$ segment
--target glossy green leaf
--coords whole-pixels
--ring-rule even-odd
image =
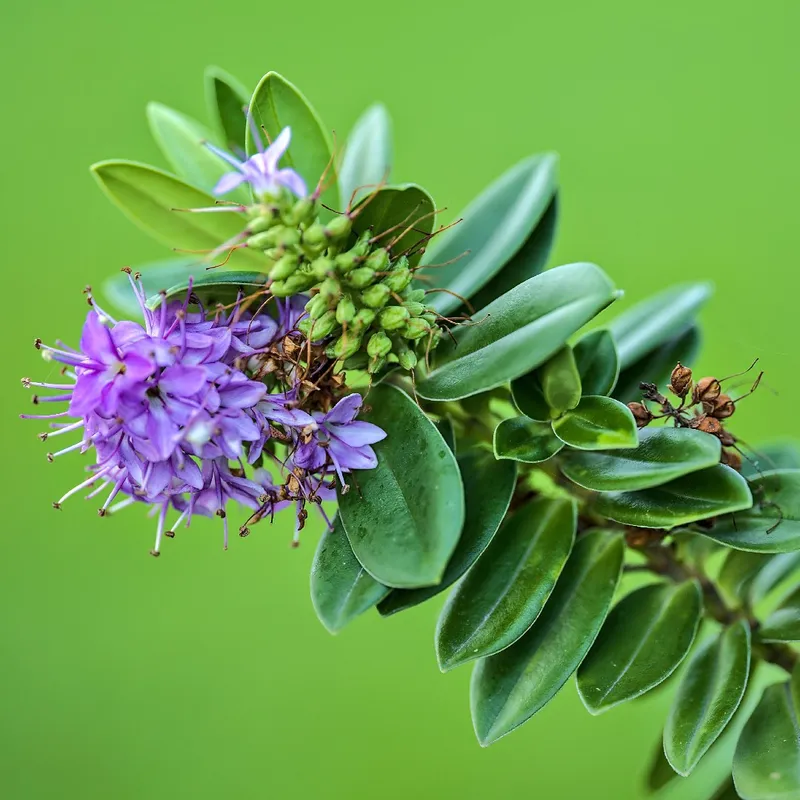
[[[470,303],[474,309],[481,309],[521,283],[543,271],[551,254],[557,229],[559,201],[556,193],[539,222],[522,247],[483,288],[471,296]]]
[[[628,491],[645,489],[663,484],[687,474],[711,467],[719,462],[721,447],[719,440],[702,432],[688,429],[660,427],[640,429],[638,448],[610,451],[570,451],[560,465],[565,476],[582,487],[597,491]]]
[[[619,523],[649,528],[671,528],[750,507],[752,497],[745,479],[731,468],[722,464],[690,474],[654,488],[633,492],[611,492],[598,495],[595,506],[597,512]],[[710,532],[703,531],[704,536]]]
[[[521,284],[474,315],[475,324],[459,327],[454,330],[455,344],[445,340],[438,347],[433,368],[416,387],[420,395],[430,400],[451,400],[460,399],[504,384],[529,372],[543,363],[562,347],[570,336],[615,299],[617,292],[603,271],[591,264],[573,264],[552,269]]]
[[[598,530],[579,538],[541,614],[530,629],[514,644],[502,651],[478,662],[473,673],[471,687],[471,703],[473,723],[480,743],[487,746],[525,722],[552,699],[577,668],[591,646],[607,615],[619,578],[624,555],[624,544],[620,535]]]
[[[440,668],[446,671],[466,662],[496,653],[511,645],[524,634],[540,614],[566,561],[574,541],[576,522],[576,507],[572,500],[556,500],[540,497],[521,508],[506,520],[482,555],[451,594],[439,618],[436,633],[436,650]]]
[[[800,587],[782,601],[778,607],[766,619],[758,632],[758,637],[761,641],[774,642],[800,642]]]
[[[625,403],[641,399],[640,382],[654,383],[660,387],[664,386],[678,361],[685,364],[692,364],[700,350],[701,342],[701,335],[698,327],[692,326],[647,354],[621,371],[615,388],[612,394],[617,399]]]
[[[553,422],[553,429],[558,438],[571,447],[583,450],[607,450],[636,447],[638,440],[636,423],[629,409],[624,405],[614,399],[602,396],[586,396],[581,399],[577,407]]]
[[[731,599],[745,601],[751,606],[760,600],[793,571],[800,567],[800,552],[772,554],[758,553],[731,549],[727,554],[720,568],[717,580],[719,585]]]
[[[740,620],[709,641],[695,654],[682,677],[668,717],[664,733],[664,745],[666,756],[673,768],[681,775],[688,776],[728,724],[743,698],[749,676],[750,662],[750,627],[744,620]]]
[[[544,396],[539,370],[534,370],[518,378],[511,383],[512,396],[515,404],[522,414],[536,421],[549,423],[555,415],[550,408]]]
[[[794,442],[778,442],[757,447],[752,457],[756,464],[746,461],[742,465],[742,473],[749,478],[757,476],[759,472],[772,471],[779,469],[800,469],[800,446]]]
[[[457,444],[455,431],[452,420],[448,417],[443,417],[434,423],[451,451],[455,454],[457,453]]]
[[[392,233],[382,238],[379,243],[384,246],[391,246],[393,255],[407,254],[412,265],[419,261],[420,255],[417,251],[425,237],[433,230],[435,205],[432,198],[423,188],[414,183],[383,187],[363,202],[363,209],[354,220],[353,229],[357,234],[370,228],[377,236],[392,229]]]
[[[318,115],[303,94],[291,83],[276,72],[269,72],[259,82],[250,101],[249,111],[257,127],[265,130],[270,141],[274,141],[284,128],[291,127],[292,135],[290,146],[281,164],[295,169],[306,182],[309,192],[313,192],[327,170],[324,181],[326,188],[320,197],[321,203],[336,209],[339,199],[335,170],[331,164],[332,149],[329,134]],[[246,139],[246,149],[249,156],[258,151],[251,131],[247,130]],[[319,214],[323,218],[329,215],[323,208]]]
[[[248,294],[252,294],[265,286],[267,279],[267,274],[251,271],[230,271],[205,272],[192,281],[193,294],[197,295],[208,308],[219,303],[227,303],[234,300],[240,289]],[[166,289],[165,296],[167,300],[176,297],[185,297],[189,285],[188,280],[182,280]],[[148,298],[147,305],[151,310],[159,307],[162,301],[162,294],[156,293]]]
[[[746,511],[719,520],[714,527],[703,534],[735,549],[766,553],[776,553],[800,550],[800,470],[777,470],[763,473],[750,481],[755,504]]]
[[[800,551],[774,554],[765,557],[769,560],[755,577],[749,589],[749,596],[751,604],[755,604],[764,598],[783,581],[800,568]],[[745,551],[730,551],[744,555]],[[748,555],[759,555],[751,553]]]
[[[568,344],[558,351],[540,367],[539,371],[544,399],[557,417],[564,412],[575,408],[581,400],[581,379],[572,349]]]
[[[392,385],[380,384],[369,393],[370,412],[362,414],[362,418],[379,426],[387,433],[387,438],[373,447],[379,459],[377,468],[354,471],[351,491],[339,494],[339,513],[352,547],[358,559],[375,578],[389,587],[414,588],[439,584],[459,539],[465,516],[464,489],[455,457],[434,425],[407,395]]]
[[[92,173],[105,193],[131,220],[153,236],[173,248],[210,251],[239,235],[245,227],[246,219],[239,213],[190,213],[184,209],[211,207],[217,203],[213,197],[154,167],[129,161],[116,160],[100,162],[92,166]],[[232,267],[238,264],[264,265],[264,256],[246,248],[234,252],[229,263]]]
[[[660,736],[654,749],[646,775],[646,786],[649,791],[655,792],[672,783],[680,777],[671,766],[664,753],[663,740],[663,736]]]
[[[195,272],[202,276],[205,272],[205,265],[198,263],[198,257],[177,258],[159,261],[137,267],[135,271],[140,273],[145,292],[148,297],[188,279],[188,276]],[[128,275],[121,270],[106,280],[103,285],[103,295],[117,309],[124,312],[131,318],[141,317],[141,307],[132,289]]]
[[[563,442],[555,436],[549,423],[537,422],[525,417],[518,417],[502,421],[495,430],[493,440],[494,452],[496,459],[508,459],[525,463],[538,463],[546,461],[560,451],[564,446]]]
[[[231,166],[207,148],[204,142],[215,140],[210,131],[194,119],[159,103],[150,103],[147,107],[147,116],[151,132],[159,147],[176,174],[187,182],[210,194],[223,174],[231,171]],[[240,187],[235,191],[225,195],[226,200],[247,203],[250,196],[246,188]]]
[[[210,117],[217,128],[227,150],[233,154],[243,150],[245,146],[247,125],[246,114],[251,94],[238,80],[221,68],[210,65],[205,71],[206,98]]]
[[[361,199],[375,189],[380,183],[388,180],[392,162],[392,142],[391,121],[385,106],[376,104],[366,110],[356,122],[347,140],[344,156],[339,172],[340,209],[352,208]]]
[[[737,791],[744,800],[800,800],[800,699],[797,688],[794,692],[789,681],[766,687],[758,705],[746,724],[738,741],[733,764],[733,775]],[[793,679],[796,688],[800,681],[796,674]]]
[[[337,517],[332,530],[326,528],[317,548],[311,570],[311,596],[313,605],[318,617],[329,632],[335,634],[356,617],[373,607],[388,594],[389,588],[376,581],[363,567],[354,555],[341,522]]]
[[[600,329],[583,336],[576,344],[574,348],[574,354],[582,385],[582,392],[586,395],[610,395],[617,381],[619,374],[619,360],[613,335],[608,330]]]
[[[621,368],[625,369],[655,349],[672,339],[689,324],[693,322],[699,310],[711,296],[712,290],[711,284],[698,283],[680,285],[672,287],[637,305],[620,315],[610,323],[609,328],[615,339],[619,356]]]
[[[432,297],[432,304],[440,313],[447,314],[462,305],[457,295],[468,298],[488,283],[521,248],[534,231],[554,197],[557,178],[557,155],[547,154],[531,157],[509,170],[479,195],[460,215],[461,221],[436,238],[424,258],[424,264],[439,265],[423,271],[432,281],[434,286],[448,288],[454,295],[442,293]]]
[[[691,581],[676,585],[658,583],[645,586],[630,593],[614,607],[605,622],[596,641],[578,670],[577,683],[580,695],[591,714],[598,714],[614,706],[644,694],[671,675],[687,654],[693,642],[702,612],[702,599],[699,584]]]
[[[516,484],[517,467],[511,462],[495,460],[490,453],[473,449],[457,459],[464,484],[466,507],[464,527],[461,536],[439,584],[435,586],[415,589],[394,589],[378,606],[379,613],[386,616],[419,604],[447,589],[463,576],[484,551],[494,536],[507,512]]]

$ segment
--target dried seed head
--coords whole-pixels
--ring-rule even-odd
[[[738,471],[740,471],[742,466],[742,456],[736,449],[725,448],[722,452],[721,463],[725,464]]]
[[[698,381],[693,390],[692,397],[694,403],[702,403],[715,401],[720,396],[721,392],[720,382],[715,377],[704,377]]]
[[[690,423],[690,427],[715,436],[720,435],[723,431],[721,423],[716,419],[706,415],[702,415],[693,419]]]
[[[682,399],[686,397],[692,387],[692,370],[683,366],[679,361],[671,374],[669,386],[670,391],[678,397]]]
[[[734,402],[728,394],[721,394],[713,401],[707,401],[703,403],[704,410],[708,415],[720,420],[729,418],[734,414],[736,407]]]
[[[638,428],[645,428],[653,419],[653,415],[645,405],[639,402],[632,402],[627,405],[633,415]]]

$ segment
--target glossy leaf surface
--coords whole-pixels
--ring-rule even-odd
[[[630,411],[626,406],[611,398],[600,396],[586,396],[581,399],[577,407],[553,422],[553,429],[558,438],[572,447],[583,450],[607,450],[636,447],[638,441],[636,423]]]
[[[619,360],[613,335],[608,330],[600,329],[583,336],[576,344],[574,348],[574,355],[582,386],[583,395],[610,395],[616,383],[619,375]]]
[[[215,66],[209,66],[205,72],[206,96],[210,117],[217,127],[227,150],[233,154],[244,150],[247,124],[246,113],[252,93],[248,90],[236,79],[224,70]]]
[[[516,406],[525,416],[536,421],[549,423],[555,415],[550,408],[544,396],[539,370],[534,370],[514,380],[511,384],[512,395]]]
[[[778,607],[767,618],[758,632],[758,638],[763,641],[772,642],[800,642],[800,587],[782,601]]]
[[[539,463],[547,460],[557,453],[564,447],[564,443],[554,434],[550,424],[531,420],[526,417],[517,417],[502,421],[494,431],[494,451],[496,459],[508,459],[525,463]]]
[[[356,122],[348,138],[339,174],[340,208],[344,209],[355,206],[358,201],[375,189],[377,185],[388,180],[392,163],[392,140],[391,123],[387,110],[383,105],[375,104],[366,110]]]
[[[543,364],[539,370],[544,398],[557,417],[564,412],[575,408],[581,400],[581,379],[572,348],[566,345]]]

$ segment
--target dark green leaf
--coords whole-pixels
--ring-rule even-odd
[[[663,741],[663,737],[660,736],[654,749],[651,761],[646,776],[646,784],[648,789],[652,792],[656,792],[671,783],[676,779],[680,777],[671,766],[664,753]]]
[[[750,481],[755,504],[746,511],[720,520],[713,528],[702,533],[732,548],[755,552],[770,553],[788,552],[800,549],[800,470],[777,470],[761,474]]]
[[[766,556],[768,561],[755,577],[749,589],[750,601],[754,605],[764,598],[784,580],[800,567],[800,551],[782,553]],[[731,551],[741,553],[745,551]]]
[[[735,788],[732,778],[728,777],[722,784],[710,800],[739,800],[739,796]]]
[[[216,126],[229,152],[234,153],[244,150],[247,126],[246,113],[252,93],[248,90],[235,78],[219,67],[209,66],[205,72],[206,98],[210,117]]]
[[[389,589],[378,582],[366,572],[353,553],[343,527],[337,517],[332,530],[326,529],[319,543],[311,569],[311,599],[318,617],[329,632],[335,634],[356,617],[373,607],[388,593]]]
[[[518,252],[486,285],[469,299],[473,308],[481,309],[519,284],[543,271],[551,253],[557,228],[559,203],[557,193],[553,198],[543,216],[532,233]]]
[[[549,423],[536,422],[526,417],[518,417],[502,421],[494,431],[494,449],[495,457],[499,459],[508,459],[525,463],[538,463],[548,460],[562,449],[564,445],[554,434]]]
[[[449,417],[443,417],[434,423],[451,451],[455,454],[457,453],[456,439],[455,430],[452,421]]]
[[[744,800],[798,800],[800,793],[800,705],[797,687],[793,693],[790,681],[767,687],[758,705],[746,724],[738,741],[733,764],[733,775],[737,791]],[[793,681],[796,687],[800,684],[796,669]]]
[[[698,312],[711,295],[712,287],[708,284],[685,284],[670,288],[635,306],[614,319],[609,326],[617,344],[621,368],[627,368],[649,353],[672,339],[688,325],[693,322]]]
[[[531,419],[541,422],[548,422],[556,416],[551,410],[544,396],[539,370],[534,370],[511,382],[511,387],[513,399],[520,412]]]
[[[758,467],[748,461],[743,462],[742,473],[749,478],[757,476],[760,471],[773,471],[779,469],[800,469],[800,446],[794,442],[779,442],[760,446],[753,455]]]
[[[692,581],[677,585],[651,584],[630,593],[617,604],[607,618],[596,641],[578,670],[578,691],[591,714],[598,714],[618,704],[642,695],[668,678],[688,653],[695,636],[702,609],[701,593],[698,584]]]
[[[580,486],[597,491],[628,491],[645,489],[663,484],[687,474],[713,466],[719,462],[721,447],[719,440],[700,431],[686,429],[661,427],[639,430],[639,444],[636,448],[604,452],[570,451],[560,465],[564,475]]]
[[[581,379],[572,349],[566,345],[541,366],[538,371],[540,375],[543,394],[546,402],[557,416],[576,407],[580,401],[582,392]]]
[[[391,122],[387,111],[384,106],[377,104],[367,109],[357,121],[347,140],[344,156],[339,174],[340,205],[342,209],[354,207],[357,202],[376,188],[378,184],[388,179],[392,163],[392,143]]]
[[[744,620],[740,620],[703,645],[693,658],[682,678],[668,718],[664,734],[665,753],[671,765],[681,775],[688,776],[728,724],[743,698],[749,675],[750,657],[750,627]]]
[[[576,344],[574,348],[574,354],[581,380],[583,395],[610,395],[617,381],[619,374],[619,361],[613,336],[608,330],[600,329],[583,336]]]
[[[583,535],[577,542],[542,613],[523,637],[505,650],[478,662],[472,677],[471,690],[472,717],[480,744],[487,746],[523,723],[551,700],[578,666],[595,639],[607,614],[618,582],[624,554],[624,545],[620,535],[604,531]]]
[[[440,265],[424,271],[436,286],[449,289],[454,295],[443,293],[433,296],[432,302],[435,308],[445,315],[462,305],[456,294],[468,298],[489,282],[523,246],[543,216],[555,194],[557,177],[557,158],[553,153],[531,157],[512,168],[491,185],[462,212],[460,222],[434,240],[424,259],[425,264]]]
[[[354,472],[352,490],[339,496],[339,512],[352,547],[358,559],[375,578],[385,585],[402,588],[415,588],[437,584],[442,580],[448,562],[457,544],[464,520],[464,490],[455,457],[434,425],[407,395],[391,385],[380,384],[369,393],[370,412],[362,415],[365,420],[378,425],[387,433],[387,438],[375,446],[378,462],[377,468]]]
[[[556,500],[540,497],[520,509],[505,522],[482,555],[454,590],[440,616],[436,633],[437,658],[443,672],[471,660],[499,652],[519,639],[537,618],[551,592],[569,554],[575,536],[576,508],[572,500]]]
[[[247,220],[239,213],[190,213],[186,209],[215,206],[215,199],[205,193],[154,167],[129,161],[101,161],[91,167],[94,176],[107,196],[135,223],[156,238],[173,248],[210,251],[239,235],[244,229]],[[237,264],[264,265],[264,256],[245,248],[234,252],[229,263],[232,267]]]
[[[232,302],[236,297],[240,289],[248,294],[264,288],[268,275],[259,272],[230,270],[205,273],[192,281],[193,294],[197,295],[207,307],[222,303]],[[167,289],[164,296],[167,299],[178,297],[185,297],[189,285],[188,280],[182,280]],[[157,293],[148,298],[147,305],[151,310],[159,307],[162,301],[162,295]]]
[[[800,587],[784,599],[775,611],[767,617],[762,626],[758,631],[758,638],[763,641],[772,642],[795,642],[800,641]]]
[[[611,398],[600,396],[586,396],[581,399],[577,407],[553,422],[553,429],[558,438],[572,447],[584,450],[599,450],[624,449],[636,447],[638,440],[636,423],[630,411],[626,406]]]
[[[471,450],[458,459],[459,466],[464,486],[466,505],[464,528],[456,548],[448,563],[441,581],[437,586],[406,590],[394,589],[378,606],[379,613],[386,616],[422,603],[453,585],[472,565],[484,551],[497,531],[508,509],[516,484],[516,465],[507,461],[497,461],[487,452]]]
[[[353,229],[357,234],[370,229],[377,235],[394,228],[393,232],[379,241],[382,246],[391,246],[392,254],[408,253],[410,264],[415,265],[419,260],[419,253],[412,252],[433,229],[435,208],[433,200],[423,188],[414,184],[404,184],[383,187],[363,202],[364,208],[354,220]]]
[[[166,289],[188,279],[189,275],[194,271],[201,275],[205,273],[205,266],[198,263],[198,257],[185,257],[154,262],[137,268],[140,273],[146,296],[152,296],[162,289]],[[141,307],[131,287],[128,275],[121,271],[105,281],[103,285],[103,294],[112,305],[132,318],[141,316]]]
[[[496,300],[475,315],[475,324],[455,328],[455,344],[445,341],[438,347],[434,367],[417,386],[419,394],[430,400],[451,400],[460,399],[504,384],[529,372],[543,363],[562,347],[570,336],[615,299],[615,290],[604,272],[593,264],[573,264],[550,270],[530,279]]]
[[[328,169],[324,182],[326,189],[320,196],[321,202],[334,209],[339,201],[335,170],[330,165],[332,152],[329,135],[318,115],[304,96],[295,86],[277,73],[271,71],[263,77],[257,86],[250,101],[249,112],[258,128],[263,128],[272,142],[286,126],[292,129],[291,143],[282,163],[295,169],[306,182],[309,192],[313,191]],[[247,155],[253,155],[258,149],[251,130],[246,135]],[[320,216],[325,217],[329,215],[322,209]]]
[[[691,474],[657,487],[635,492],[611,492],[598,495],[595,507],[597,512],[617,522],[649,528],[671,528],[734,511],[747,509],[753,501],[746,480],[728,466],[718,465]],[[704,535],[711,533],[703,530]]]

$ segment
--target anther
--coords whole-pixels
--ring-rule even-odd
[[[61,510],[61,503],[59,502],[53,502],[52,505],[53,509],[56,510]]]
[[[241,538],[245,538],[250,535],[250,530],[247,526],[242,526],[239,530],[239,535]]]
[[[46,453],[46,458],[49,463],[53,463],[55,459],[54,454],[52,453]]]
[[[165,531],[164,535],[169,538],[175,538],[175,532],[171,530],[167,530],[169,531]]]
[[[34,346],[37,350],[41,349],[42,343],[42,339],[38,338],[37,337],[34,341]]]
[[[30,389],[31,387],[32,379],[29,377],[22,377],[21,381],[23,388]]]
[[[149,551],[150,555],[155,557],[159,557],[160,555],[160,551],[154,549]]]
[[[43,442],[47,440],[49,434],[46,432],[42,432],[38,434],[38,438]]]
[[[105,517],[107,513],[107,509],[100,507],[97,511],[98,516],[103,517]]]

